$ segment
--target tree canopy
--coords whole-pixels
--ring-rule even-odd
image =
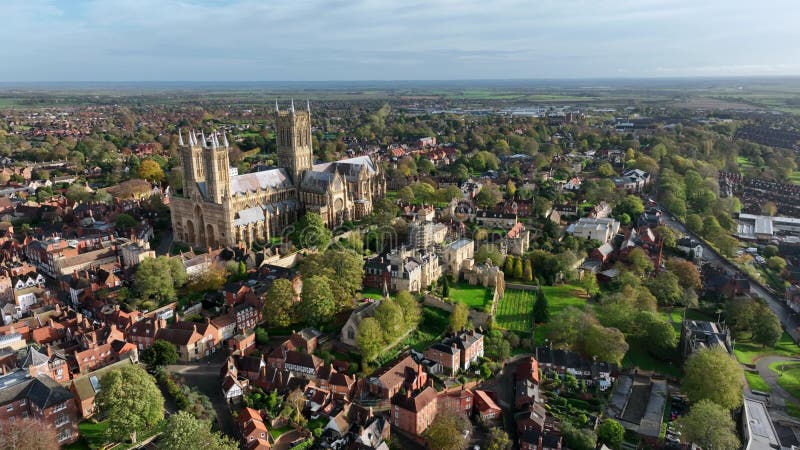
[[[428,445],[428,448],[440,450],[462,450],[466,443],[465,432],[470,429],[469,421],[464,417],[453,413],[447,410],[441,410],[437,415],[423,434],[424,439]]]
[[[161,367],[175,363],[178,359],[178,354],[177,350],[173,344],[167,341],[160,339],[156,339],[153,344],[142,352],[141,357],[142,361],[152,367]]]
[[[160,442],[163,447],[176,450],[191,450],[205,448],[219,450],[238,450],[239,444],[228,437],[216,432],[212,431],[210,422],[198,419],[190,413],[183,411],[179,411],[169,418]]]
[[[742,392],[744,385],[744,375],[741,367],[724,348],[716,346],[699,349],[690,355],[684,367],[685,375],[682,382],[682,390],[692,402],[698,402],[702,400],[709,400],[729,410],[742,405]]]
[[[138,265],[134,277],[134,288],[142,300],[152,300],[161,305],[176,300],[177,296],[177,288],[186,283],[187,277],[185,270],[179,259],[165,256],[160,256],[156,258],[145,259]]]
[[[693,405],[688,414],[679,420],[678,424],[682,432],[683,440],[694,443],[703,448],[718,450],[735,450],[740,448],[740,443],[736,431],[736,427],[729,411],[725,408],[707,399],[703,399]]]
[[[298,306],[300,315],[304,318],[313,326],[317,326],[330,320],[335,312],[336,308],[334,297],[329,284],[329,280],[322,276],[313,276],[303,281],[302,300]]]
[[[331,231],[325,226],[324,222],[319,214],[312,212],[307,212],[296,222],[294,230],[290,236],[290,238],[296,247],[301,248],[325,249],[330,245],[331,239]]]
[[[454,303],[454,308],[450,315],[449,328],[451,331],[456,332],[466,327],[469,319],[469,309],[466,304],[460,301]]]
[[[0,447],[4,450],[48,450],[60,448],[55,428],[39,420],[31,418],[18,419],[13,421],[7,420],[0,421]]]
[[[295,303],[295,293],[291,281],[283,278],[279,278],[272,283],[267,292],[266,299],[264,306],[264,316],[270,325],[281,327],[285,327],[292,323],[294,319]]]
[[[112,438],[123,440],[129,438],[135,444],[137,433],[151,429],[164,417],[164,400],[161,393],[154,380],[144,369],[138,366],[128,366],[108,372],[100,381],[101,389],[96,398],[96,404],[100,412],[107,417],[108,432]]]

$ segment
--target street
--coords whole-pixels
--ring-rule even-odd
[[[784,301],[761,287],[758,284],[751,282],[751,294],[764,299],[776,315],[785,329],[796,343],[800,341],[800,333],[797,328],[800,327],[800,316],[789,308]],[[673,219],[671,215],[659,205],[658,207],[664,212],[661,218],[665,225],[702,243],[704,247],[703,259],[709,263],[718,267],[723,268],[730,274],[738,273],[743,275],[740,269],[726,259],[721,257],[709,248],[701,238],[690,231],[681,223]]]

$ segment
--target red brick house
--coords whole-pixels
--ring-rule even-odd
[[[502,424],[502,410],[496,402],[495,393],[481,390],[474,390],[474,405],[475,413],[484,424]]]
[[[77,411],[73,393],[46,376],[41,376],[29,378],[25,371],[17,371],[3,377],[3,387],[0,391],[0,422],[26,418],[38,419],[56,431],[58,442],[62,445],[73,443],[79,438]]]
[[[437,398],[437,391],[432,387],[428,386],[423,389],[414,391],[410,390],[403,392],[399,392],[392,397],[391,404],[391,420],[393,425],[406,432],[415,435],[421,435],[431,423],[437,414],[438,403]]]
[[[271,447],[269,443],[269,432],[259,412],[249,407],[243,409],[239,414],[238,421],[244,443],[247,449],[252,449],[266,450]]]
[[[419,389],[427,383],[427,374],[423,371],[422,366],[415,362],[411,355],[406,355],[388,365],[384,366],[367,379],[366,385],[369,394],[376,396],[383,399],[390,399],[400,390],[406,378],[407,371],[418,374],[415,382],[411,387],[414,389]]]
[[[460,370],[468,370],[478,359],[484,355],[484,336],[474,330],[469,330],[447,337],[438,343],[434,344],[425,351],[425,357],[434,362],[433,372],[437,373],[441,373],[451,377],[455,376]]]
[[[474,396],[471,390],[466,389],[462,386],[460,389],[456,389],[448,392],[440,393],[438,403],[439,410],[447,410],[460,415],[468,416],[472,413],[473,407],[473,400]]]

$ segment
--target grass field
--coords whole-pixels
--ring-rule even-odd
[[[629,342],[629,349],[622,361],[622,367],[637,367],[642,370],[655,371],[660,373],[677,377],[681,377],[681,371],[679,366],[654,357],[643,347],[638,342]]]
[[[778,374],[778,384],[790,394],[797,399],[800,399],[800,363],[792,363],[777,362],[770,364],[769,369]]]
[[[761,376],[757,373],[746,371],[745,373],[745,377],[749,386],[751,390],[755,390],[768,393],[772,391],[770,387]]]
[[[475,309],[482,310],[487,301],[490,299],[490,294],[488,289],[482,286],[472,286],[463,282],[450,287],[449,292],[449,297],[454,301],[460,301],[465,303],[469,307]]]
[[[753,364],[757,358],[768,355],[793,356],[800,355],[800,348],[792,340],[788,334],[784,332],[775,347],[764,347],[759,344],[754,343],[748,340],[738,339],[735,344],[734,353],[739,362],[745,364]]]
[[[532,313],[536,295],[535,291],[527,291],[507,289],[504,296],[500,301],[495,319],[498,326],[504,329],[526,333],[530,332],[532,327]],[[568,307],[582,308],[586,307],[585,292],[582,288],[572,285],[562,285],[560,286],[543,286],[542,288],[548,301],[551,318]],[[542,345],[552,323],[537,325],[535,339],[537,345]]]

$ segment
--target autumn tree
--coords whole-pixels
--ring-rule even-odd
[[[165,176],[162,167],[155,160],[151,159],[146,159],[141,161],[138,172],[139,177],[148,181],[155,182],[159,182],[163,181]]]
[[[677,277],[680,285],[683,289],[691,288],[696,290],[701,288],[702,284],[700,274],[695,264],[682,258],[674,258],[674,257],[667,260],[666,267],[670,271]]]
[[[7,420],[0,421],[0,449],[7,450],[49,450],[59,448],[59,444],[56,431],[53,427],[39,420],[31,418],[18,419],[13,421]]]
[[[694,443],[703,448],[718,450],[735,450],[740,448],[740,443],[737,436],[736,427],[729,410],[707,399],[703,399],[694,404],[686,416],[678,420],[678,425],[682,433],[682,437],[685,441]]]
[[[728,353],[723,347],[715,346],[696,350],[687,360],[684,369],[685,374],[682,384],[682,390],[692,402],[698,402],[702,400],[709,400],[729,410],[742,405],[742,393],[744,381],[744,376],[742,368]]]
[[[152,429],[164,416],[164,400],[161,393],[154,380],[142,367],[133,365],[111,371],[101,378],[100,383],[101,388],[96,398],[96,404],[101,414],[108,418],[106,422],[108,425],[107,432],[111,438],[121,440],[130,438],[133,443],[137,443],[137,433]]]
[[[279,278],[274,281],[267,291],[264,307],[264,316],[270,325],[279,327],[283,327],[287,326],[293,322],[296,302],[294,289],[291,281],[283,278]]]
[[[217,263],[212,265],[202,272],[191,279],[187,285],[187,289],[191,292],[199,293],[217,291],[221,289],[227,281],[228,273],[226,269],[222,264]]]

